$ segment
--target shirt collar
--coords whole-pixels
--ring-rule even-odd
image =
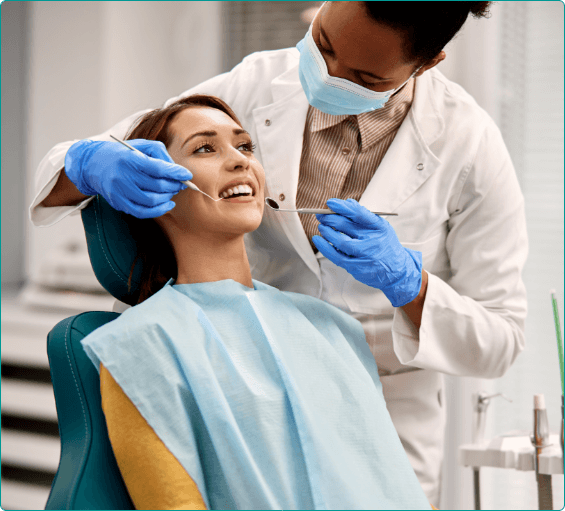
[[[398,126],[402,122],[413,101],[415,79],[411,78],[401,90],[390,98],[383,108],[355,116],[345,115],[333,115],[327,114],[309,105],[310,129],[311,132],[318,132],[332,127],[351,117],[355,117],[358,123],[361,135],[362,145],[364,149],[369,147]],[[376,122],[380,128],[375,130]]]

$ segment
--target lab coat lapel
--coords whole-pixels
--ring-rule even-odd
[[[411,108],[397,134],[362,196],[359,202],[369,210],[395,212],[404,201],[409,197],[431,176],[441,163],[429,147],[444,129],[443,118],[438,114],[428,72],[417,79],[414,100]]]
[[[253,114],[266,180],[266,193],[277,200],[284,209],[296,209],[296,198],[304,130],[308,108],[308,102],[300,84],[296,66],[275,79],[271,84],[273,103],[253,110]],[[297,213],[277,213],[267,210],[264,214],[271,215],[271,221],[280,226],[295,250],[314,273],[321,279],[319,266]],[[284,201],[280,200],[280,195],[284,195]]]

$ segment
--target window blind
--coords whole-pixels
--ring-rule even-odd
[[[533,422],[533,395],[544,393],[551,432],[558,433],[560,426],[561,396],[557,345],[549,290],[555,288],[560,307],[561,326],[563,325],[564,239],[564,69],[563,4],[559,2],[511,2],[501,2],[502,17],[500,85],[501,95],[501,130],[515,165],[525,199],[529,244],[529,255],[524,274],[528,295],[528,314],[526,328],[526,347],[507,374],[495,383],[497,390],[512,398],[512,404],[500,401],[491,409],[495,434],[500,434],[515,430],[531,431]],[[533,473],[498,469],[485,469],[481,481],[485,483],[485,509],[537,509],[537,487]],[[553,476],[554,509],[563,509],[563,476]]]
[[[311,7],[319,5],[319,2],[297,1],[234,1],[232,2],[223,2],[222,22],[223,28],[223,71],[228,71],[240,62],[246,56],[254,52],[291,47],[295,46],[304,36],[308,28],[308,23],[301,19],[302,12]]]

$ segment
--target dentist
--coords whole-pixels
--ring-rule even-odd
[[[494,378],[502,376],[523,349],[526,296],[521,274],[527,254],[524,202],[512,164],[497,126],[466,92],[433,68],[446,57],[443,49],[470,15],[486,16],[489,2],[442,2],[326,2],[317,13],[304,39],[294,48],[251,54],[231,71],[208,80],[166,103],[194,93],[216,95],[230,104],[257,145],[256,154],[266,172],[266,194],[277,199],[286,209],[330,207],[338,215],[321,216],[265,213],[260,227],[246,238],[253,278],[280,289],[316,296],[344,310],[360,321],[378,366],[387,406],[406,452],[430,502],[438,507],[445,421],[442,374]],[[174,164],[161,143],[144,141],[132,142],[146,157],[110,141],[109,134],[122,138],[140,111],[98,137],[56,145],[42,161],[37,172],[36,195],[29,212],[35,225],[49,225],[87,205],[93,195],[100,194],[115,208],[141,218],[161,216],[174,206],[171,198],[186,186],[179,181],[193,177],[186,169]],[[372,209],[399,213],[385,220],[367,212]]]

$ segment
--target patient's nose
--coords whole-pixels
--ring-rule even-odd
[[[228,171],[239,170],[245,169],[249,168],[249,161],[245,154],[236,148],[229,148],[226,157],[225,166]]]

